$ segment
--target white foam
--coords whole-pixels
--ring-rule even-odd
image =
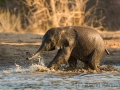
[[[29,90],[32,89],[41,89],[45,90],[50,89],[54,89],[58,90],[62,89],[66,90],[70,89],[74,90],[79,89],[100,89],[98,88],[108,90],[111,88],[113,89],[120,88],[120,73],[113,73],[113,72],[97,74],[84,74],[84,73],[77,75],[70,76],[66,74],[64,75],[56,73],[56,70],[54,74],[53,72],[46,67],[45,68],[44,62],[40,59],[38,64],[32,64],[30,67],[26,68],[23,67],[17,64],[15,64],[15,68],[11,68],[7,70],[3,70],[3,73],[0,73],[0,90],[4,89],[5,90],[10,89],[8,90],[21,89]],[[50,73],[42,73],[45,72],[49,72],[50,70]],[[120,66],[117,66],[118,69]],[[90,86],[91,84],[91,88]]]

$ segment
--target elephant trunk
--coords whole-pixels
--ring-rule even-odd
[[[38,50],[33,56],[26,58],[26,60],[31,60],[36,58],[45,50],[45,46],[42,44],[40,48]]]

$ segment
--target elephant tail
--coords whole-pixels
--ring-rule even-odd
[[[105,48],[105,52],[109,55],[110,55],[109,51],[106,49]]]

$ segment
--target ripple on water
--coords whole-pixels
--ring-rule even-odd
[[[82,89],[96,89],[98,90],[99,88],[101,89],[105,89],[107,90],[112,89],[119,90],[120,86],[120,73],[114,72],[108,72],[97,74],[83,73],[68,75],[63,72],[64,73],[62,76],[62,71],[60,75],[59,73],[55,71],[51,71],[47,68],[39,65],[33,65],[28,68],[25,68],[18,65],[16,65],[16,68],[12,68],[8,70],[6,70],[0,71],[0,90],[15,89],[30,89],[28,90],[37,89],[45,90],[48,89],[55,89],[57,90],[62,89],[66,90],[73,89],[71,90]],[[41,70],[42,70],[42,72],[38,72]],[[43,72],[44,71],[46,72]]]

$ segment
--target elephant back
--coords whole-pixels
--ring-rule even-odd
[[[105,49],[104,42],[102,38],[99,33],[95,30],[91,28],[87,27],[79,27],[75,26],[77,27],[72,27],[77,31],[78,35],[78,38],[77,38],[75,47],[73,51],[73,52],[77,52],[78,54],[76,55],[80,55],[78,56],[83,57],[89,55],[93,50],[98,49],[103,49],[104,50]]]

